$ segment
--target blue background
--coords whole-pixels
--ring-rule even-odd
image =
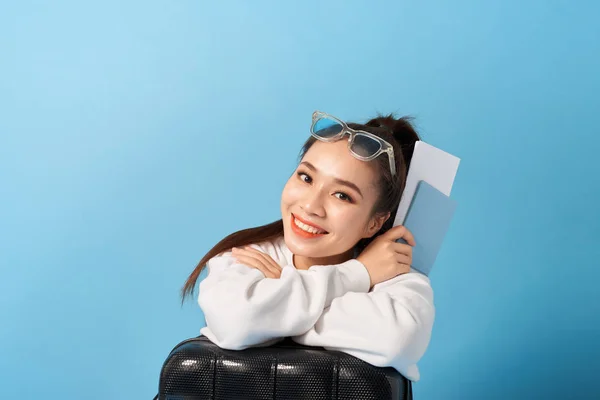
[[[589,1],[381,1],[377,2],[175,1],[25,1],[0,3],[0,373],[3,399],[150,399],[156,392],[162,362],[175,343],[198,334],[204,318],[193,300],[180,307],[178,292],[191,269],[218,240],[236,230],[266,223],[279,218],[279,196],[308,132],[311,112],[317,108],[358,123],[382,111],[414,115],[423,139],[462,158],[452,195],[460,204],[432,276],[438,311],[431,344],[421,363],[422,380],[415,385],[416,399],[520,399],[600,394],[600,345],[599,255],[600,221],[598,94],[600,87],[600,3]]]

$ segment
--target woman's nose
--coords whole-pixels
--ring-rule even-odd
[[[322,195],[319,191],[312,191],[307,193],[303,199],[301,206],[306,213],[308,213],[320,216],[324,216],[324,211]]]

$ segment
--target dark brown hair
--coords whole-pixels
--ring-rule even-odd
[[[405,186],[407,172],[416,141],[420,140],[419,136],[413,126],[409,117],[404,117],[397,119],[392,115],[382,116],[381,115],[363,124],[348,123],[350,127],[357,130],[363,130],[376,135],[393,145],[397,173],[396,177],[392,178],[387,156],[381,155],[371,162],[379,172],[379,197],[372,211],[372,215],[391,213],[391,215],[378,232],[370,238],[363,239],[357,243],[356,248],[360,253],[372,240],[392,227],[398,205]],[[281,219],[266,225],[242,230],[231,234],[223,239],[204,255],[187,279],[181,290],[182,302],[187,295],[192,295],[197,279],[207,262],[212,258],[235,247],[241,247],[246,245],[275,240],[283,235],[283,222]],[[305,143],[300,151],[299,158],[301,160],[317,139],[311,136]]]

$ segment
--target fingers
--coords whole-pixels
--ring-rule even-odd
[[[399,239],[404,239],[408,245],[412,246],[416,246],[416,243],[412,234],[406,227],[402,225],[397,226],[393,227],[384,234],[388,239],[395,241]]]
[[[232,252],[236,258],[242,256],[248,259],[253,260],[254,265],[260,264],[269,269],[270,270],[277,270],[281,268],[274,262],[270,256],[250,247],[246,247],[242,248],[233,248]]]
[[[248,247],[243,249],[237,248],[232,249],[232,252],[235,258],[247,266],[253,268],[260,270],[267,278],[279,278],[281,274],[281,268],[269,255]]]
[[[410,265],[412,262],[412,257],[406,254],[397,253],[396,255],[396,259],[397,263],[402,264],[404,264],[410,266]]]
[[[410,244],[398,243],[392,243],[393,248],[396,253],[400,254],[404,254],[409,256],[412,257],[413,250],[413,246],[409,245]]]
[[[240,255],[236,256],[236,260],[241,263],[248,267],[256,269],[262,272],[266,278],[271,278],[275,279],[279,277],[279,275],[254,258],[248,256]]]
[[[269,266],[276,270],[281,270],[281,267],[273,259],[270,255],[262,252],[258,250],[251,247],[246,247],[241,251],[245,250],[250,252],[254,254],[267,264]]]
[[[410,272],[410,265],[408,264],[399,264],[398,267],[398,275],[395,276],[397,276],[401,274],[405,274]]]

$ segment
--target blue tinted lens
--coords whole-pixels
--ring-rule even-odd
[[[369,136],[357,133],[350,149],[356,154],[361,157],[371,157],[380,151],[382,147],[381,143],[373,138]]]
[[[343,128],[341,124],[334,120],[327,118],[321,118],[315,122],[313,126],[313,133],[325,139],[331,138],[337,135],[341,132]]]

